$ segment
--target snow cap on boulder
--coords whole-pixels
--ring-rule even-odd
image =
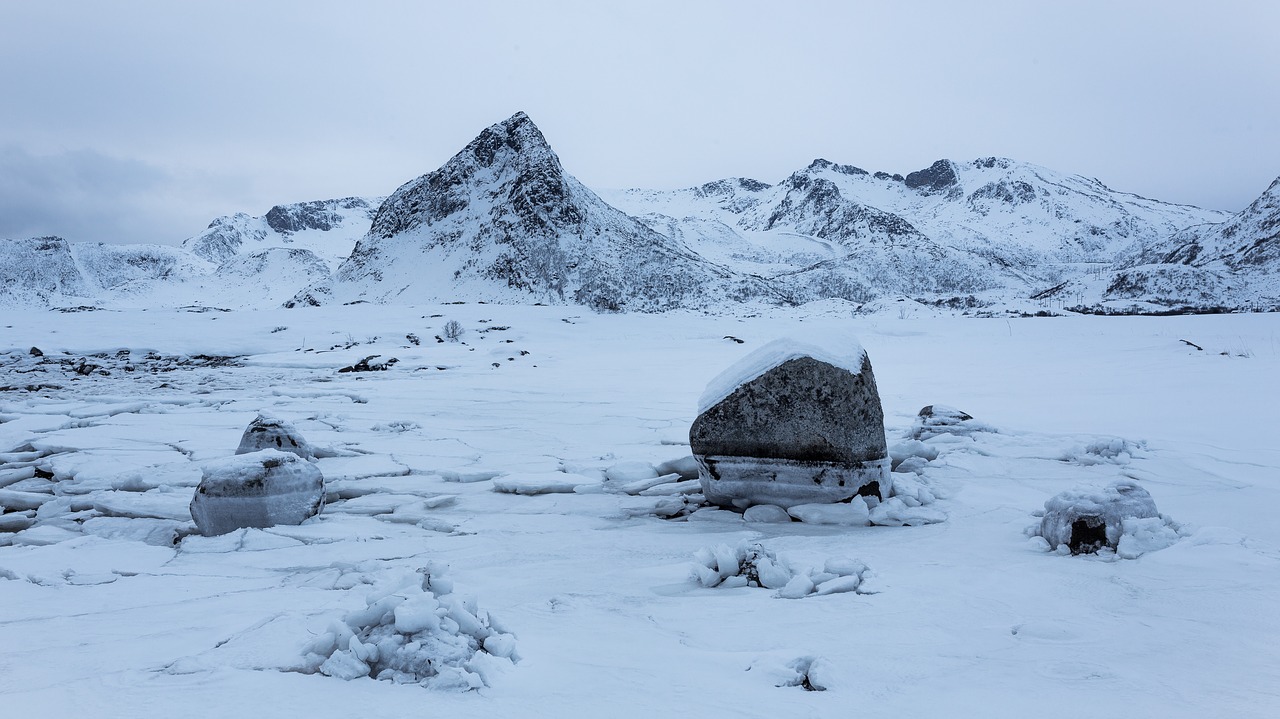
[[[699,403],[699,415],[690,430],[691,447],[700,467],[700,478],[706,499],[723,506],[742,509],[757,504],[774,504],[784,508],[799,504],[846,501],[862,492],[879,494],[885,490],[888,462],[882,410],[869,358],[859,342],[848,333],[809,332],[775,340],[746,355],[710,382]]]
[[[295,454],[307,460],[314,460],[316,456],[313,448],[301,435],[293,424],[283,419],[264,413],[259,413],[257,417],[249,424],[242,435],[236,454],[239,455],[258,451],[264,449],[274,449]]]
[[[297,455],[272,449],[263,450],[205,462],[202,466],[203,478],[197,487],[190,505],[191,515],[202,534],[209,536],[224,534],[240,528],[260,528],[278,525],[296,525],[319,513],[324,506],[325,492],[323,476],[318,468]]]

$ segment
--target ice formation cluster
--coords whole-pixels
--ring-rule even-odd
[[[779,560],[775,554],[758,543],[744,541],[733,547],[723,544],[701,549],[694,554],[693,577],[703,587],[760,587],[777,590],[775,597],[797,599],[813,595],[822,595],[847,592],[870,593],[859,591],[870,570],[863,562],[853,559],[827,559],[822,570],[794,568]]]
[[[413,573],[404,573],[373,589],[365,599],[366,607],[349,612],[342,621],[336,621],[306,647],[306,654],[316,672],[348,681],[366,676],[406,684],[418,684],[433,690],[466,691],[491,685],[493,676],[519,660],[514,636],[492,616],[478,607],[474,599],[455,594],[453,581],[445,577],[446,566],[432,562]]]

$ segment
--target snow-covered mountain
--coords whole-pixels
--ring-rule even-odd
[[[379,208],[370,229],[329,282],[320,282],[298,294],[292,305],[361,301],[408,303],[460,299],[583,305],[598,309],[654,311],[683,307],[707,308],[728,302],[755,299],[778,302],[789,298],[759,278],[728,269],[699,256],[685,244],[661,234],[608,204],[567,173],[539,130],[523,112],[490,127],[441,168],[401,186]]]
[[[249,254],[270,248],[307,249],[321,259],[333,270],[349,256],[357,240],[367,232],[372,218],[383,198],[346,197],[346,198],[276,205],[263,215],[255,217],[240,213],[215,219],[205,231],[183,242],[183,247],[192,253],[215,264],[221,264],[236,255]]]
[[[714,247],[744,260],[760,260],[759,252],[790,254],[788,241],[778,236],[793,234],[819,239],[836,238],[844,248],[894,247],[902,257],[919,259],[905,284],[897,271],[884,272],[872,262],[869,268],[881,292],[950,292],[1002,287],[1018,290],[1058,280],[1078,263],[1111,263],[1123,248],[1137,241],[1156,241],[1192,224],[1223,221],[1227,214],[1159,202],[1111,190],[1100,182],[1002,158],[985,158],[962,164],[940,159],[929,168],[903,176],[865,170],[820,159],[776,185],[736,178],[676,191],[627,190],[603,193],[611,202],[654,225],[691,235],[708,221],[728,227],[717,234]],[[869,267],[861,257],[853,265]]]
[[[1154,242],[1139,242],[1126,249],[1112,268],[1094,277],[1076,278],[1050,290],[1054,294],[1075,295],[1078,304],[1124,309],[1128,306],[1149,309],[1188,307],[1194,308],[1273,309],[1280,307],[1280,178],[1276,178],[1262,195],[1244,210],[1222,222],[1195,224]]]
[[[590,191],[566,171],[540,131],[523,112],[485,130],[443,167],[407,183],[385,199],[355,197],[280,205],[257,217],[241,213],[218,218],[180,247],[68,243],[55,237],[0,242],[0,304],[26,306],[298,306],[361,301],[396,303],[468,300],[513,303],[575,304],[603,310],[661,311],[678,307],[722,312],[743,304],[795,304],[827,299],[863,303],[903,296],[950,307],[1096,306],[1101,308],[1270,307],[1280,305],[1280,180],[1239,215],[1161,202],[1111,190],[1099,181],[1002,158],[939,162],[904,176],[817,160],[775,184],[735,177],[681,190]]]

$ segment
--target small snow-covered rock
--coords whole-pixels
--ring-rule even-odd
[[[1054,548],[1068,548],[1072,554],[1093,553],[1104,547],[1116,549],[1124,531],[1124,521],[1128,519],[1147,519],[1160,517],[1153,499],[1147,491],[1132,480],[1120,480],[1104,487],[1081,487],[1064,492],[1046,501],[1044,514],[1037,532]]]
[[[301,435],[293,424],[283,419],[266,414],[260,413],[249,425],[242,435],[239,446],[236,451],[237,455],[245,454],[264,449],[273,449],[292,453],[310,461],[316,458],[315,450]]]
[[[324,480],[320,470],[297,455],[273,449],[266,449],[255,452],[203,463],[203,477],[190,503],[190,513],[201,533],[207,536],[221,535],[239,528],[260,528],[283,524],[298,524],[322,511],[325,498]]]
[[[927,440],[939,435],[948,434],[955,436],[965,436],[978,432],[995,432],[994,428],[987,424],[976,420],[969,414],[949,406],[934,404],[921,409],[909,434],[910,438],[916,440]]]

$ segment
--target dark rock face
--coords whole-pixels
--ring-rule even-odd
[[[264,218],[270,228],[282,234],[289,234],[304,230],[330,231],[342,223],[345,217],[338,209],[369,211],[369,204],[364,198],[348,197],[343,199],[315,201],[274,206],[266,214]]]
[[[742,508],[756,504],[774,504],[785,507],[812,502],[835,502],[851,499],[865,486],[875,482],[879,492],[888,464],[882,409],[869,359],[864,358],[860,374],[808,357],[800,357],[783,363],[742,386],[697,417],[690,431],[691,446],[701,468],[700,476],[707,499],[718,504]]]
[[[909,173],[905,179],[906,186],[912,188],[928,192],[945,190],[959,181],[952,163],[948,160],[938,160],[927,169]]]
[[[200,532],[206,536],[220,535],[242,528],[260,528],[278,525],[296,525],[321,512],[325,501],[324,477],[318,468],[294,454],[268,449],[204,463],[203,477],[194,494],[190,507],[191,514]]]
[[[236,454],[241,455],[265,449],[272,449],[291,453],[308,460],[316,459],[314,449],[301,435],[291,422],[275,417],[260,414],[251,422],[242,435]]]

